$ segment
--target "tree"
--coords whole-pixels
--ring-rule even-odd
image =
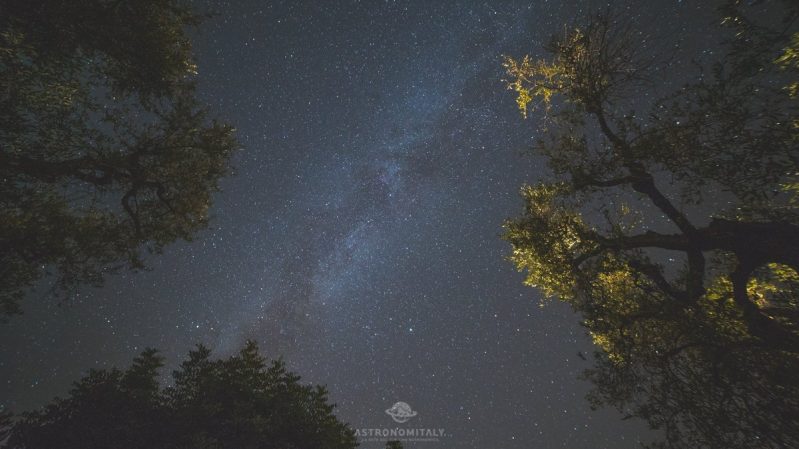
[[[571,29],[550,43],[551,60],[505,58],[509,88],[517,92],[517,102],[525,117],[531,108],[542,113],[542,135],[535,150],[547,159],[554,179],[521,188],[526,207],[523,216],[505,223],[505,237],[512,245],[511,261],[526,274],[526,283],[571,304],[584,318],[583,322],[600,350],[597,367],[586,374],[597,386],[592,396],[595,405],[610,404],[665,431],[664,447],[788,447],[799,444],[799,425],[790,418],[799,412],[799,381],[787,373],[799,372],[799,233],[796,196],[799,167],[797,100],[795,90],[797,35],[791,35],[799,10],[788,1],[781,10],[786,25],[775,31],[757,21],[760,13],[731,2],[725,5],[725,26],[734,29],[721,59],[700,71],[699,77],[648,105],[644,99],[658,60],[633,44],[623,20],[610,14],[595,14],[581,27]]]
[[[299,376],[287,371],[283,362],[278,360],[267,364],[254,343],[249,342],[238,354],[227,359],[211,360],[209,349],[199,346],[173,375],[174,386],[161,389],[158,383],[158,370],[164,363],[155,350],[144,351],[127,370],[92,371],[75,385],[68,398],[59,399],[40,410],[27,413],[12,427],[7,445],[9,449],[112,447],[141,448],[267,448],[339,449],[356,447],[354,432],[336,418],[324,387],[301,384]]]
[[[192,76],[196,71],[185,27],[196,25],[201,18],[179,0],[150,0],[131,2],[88,0],[61,2],[49,0],[4,0],[0,5],[0,178],[0,313],[19,313],[19,302],[31,286],[51,270],[57,280],[55,291],[69,292],[82,283],[99,284],[105,275],[124,268],[143,268],[142,251],[156,253],[177,239],[189,240],[199,230],[207,226],[210,201],[220,178],[227,173],[229,160],[236,145],[231,126],[207,120],[205,112],[195,99]]]
[[[386,444],[385,449],[403,449],[403,444],[399,441],[388,441]]]

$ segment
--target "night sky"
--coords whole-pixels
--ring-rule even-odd
[[[191,242],[176,243],[148,261],[152,271],[115,276],[101,289],[88,288],[66,305],[37,293],[24,302],[25,314],[0,325],[0,402],[15,412],[43,405],[91,368],[125,366],[146,346],[158,347],[169,360],[163,378],[200,341],[222,356],[232,354],[247,339],[257,340],[266,356],[281,357],[307,381],[328,384],[340,418],[357,428],[394,426],[384,411],[397,401],[408,402],[418,414],[413,427],[444,427],[449,437],[442,443],[421,443],[405,447],[478,448],[632,448],[652,437],[646,426],[609,409],[592,412],[583,397],[590,387],[578,375],[591,364],[577,355],[594,351],[575,314],[556,301],[542,308],[538,292],[522,285],[522,278],[505,259],[510,246],[499,238],[502,221],[521,212],[518,187],[546,175],[543,162],[525,154],[536,136],[535,116],[524,122],[502,81],[501,54],[542,56],[539,45],[588,10],[606,4],[568,1],[464,2],[425,1],[196,2],[199,9],[219,12],[195,33],[200,96],[215,115],[235,125],[243,149],[234,158],[235,174],[225,179],[213,207],[211,228]],[[640,35],[643,46],[654,36],[677,44],[682,60],[703,49],[702,31],[717,19],[709,2],[664,0],[645,2],[630,1],[618,6],[648,35]]]

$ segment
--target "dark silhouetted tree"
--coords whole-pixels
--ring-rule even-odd
[[[258,352],[257,346],[250,341],[240,353],[227,359],[211,360],[209,349],[199,346],[173,375],[175,385],[161,390],[157,380],[159,368],[164,364],[154,349],[143,352],[126,371],[114,370],[92,371],[77,383],[66,399],[58,399],[40,410],[24,414],[13,426],[7,445],[8,449],[65,448],[159,448],[302,449],[344,449],[357,447],[354,432],[336,418],[324,387],[301,384],[299,376],[287,371],[282,361],[267,362]]]
[[[195,98],[192,77],[196,73],[186,29],[199,22],[199,16],[180,0],[106,1],[3,0],[0,4],[0,222],[0,313],[19,313],[19,301],[28,289],[51,270],[55,276],[57,291],[69,291],[82,283],[100,284],[105,274],[124,268],[142,268],[142,251],[156,252],[177,239],[189,239],[207,224],[211,197],[220,178],[228,172],[229,159],[236,146],[232,127],[209,120]]]
[[[584,318],[583,323],[600,349],[597,366],[585,374],[598,386],[590,397],[595,405],[610,404],[665,431],[661,447],[772,448],[799,446],[799,334],[799,226],[799,161],[796,83],[799,36],[796,32],[797,7],[791,2],[743,7],[733,1],[724,6],[725,26],[733,31],[719,59],[699,73],[698,79],[657,100],[649,100],[656,58],[632,40],[633,34],[621,18],[608,14],[592,15],[584,26],[573,28],[551,42],[551,60],[505,59],[509,83],[525,116],[536,107],[542,124],[537,153],[547,158],[553,179],[522,188],[526,213],[505,223],[505,238],[513,245],[512,261],[527,274],[526,283],[571,304]],[[768,28],[777,13],[786,17],[777,31]]]

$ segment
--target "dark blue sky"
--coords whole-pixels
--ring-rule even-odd
[[[521,212],[518,187],[546,175],[542,162],[524,153],[535,137],[535,117],[523,121],[502,83],[501,55],[540,54],[540,45],[591,7],[605,4],[573,1],[457,2],[429,1],[197,2],[199,8],[218,11],[196,34],[200,93],[214,115],[235,124],[243,149],[235,158],[235,174],[226,180],[213,208],[212,228],[191,242],[171,245],[164,255],[150,259],[151,272],[117,276],[101,289],[86,289],[77,301],[62,305],[32,297],[25,305],[26,314],[0,327],[0,400],[15,412],[43,404],[92,367],[124,366],[147,345],[160,348],[174,367],[193,345],[202,341],[222,357],[236,350],[247,339],[256,339],[267,356],[281,356],[308,381],[328,384],[340,417],[357,428],[394,425],[384,411],[397,401],[408,402],[418,413],[414,427],[444,427],[450,436],[445,442],[412,444],[405,447],[478,448],[631,448],[650,435],[643,424],[624,420],[613,410],[590,411],[583,397],[590,386],[577,378],[591,364],[576,355],[593,351],[577,317],[559,302],[540,307],[538,292],[521,284],[522,277],[505,259],[510,247],[499,238],[502,221]],[[621,7],[641,29],[690,49],[701,48],[701,30],[715,18],[705,1],[625,1]]]

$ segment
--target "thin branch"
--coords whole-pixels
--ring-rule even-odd
[[[130,217],[134,223],[134,227],[137,236],[141,236],[141,227],[139,218],[138,214],[138,210],[134,211],[130,204],[130,200],[135,197],[137,190],[135,186],[127,191],[121,200],[121,204],[126,212]]]
[[[673,298],[686,302],[690,299],[687,292],[675,287],[667,280],[663,274],[661,267],[653,263],[638,259],[632,259],[627,261],[631,267],[647,277],[659,288],[666,294]]]

